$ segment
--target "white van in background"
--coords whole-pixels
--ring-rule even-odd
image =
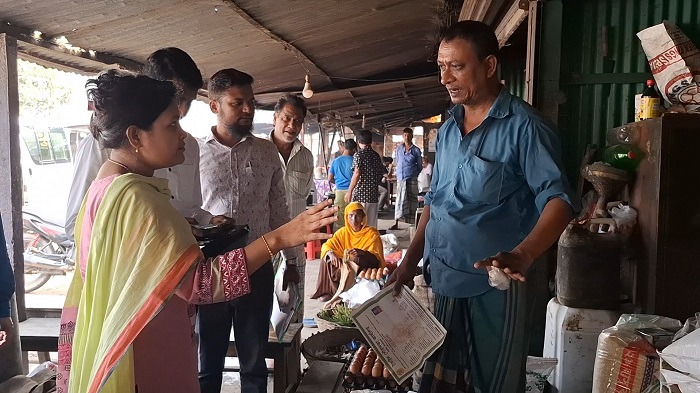
[[[23,177],[24,199],[24,206],[23,210],[34,214],[49,222],[62,226],[65,222],[65,212],[72,178],[73,166],[73,157],[79,141],[90,133],[84,125],[75,127],[24,127],[20,128],[21,161]]]

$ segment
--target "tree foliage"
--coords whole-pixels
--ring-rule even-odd
[[[50,116],[54,110],[69,102],[75,86],[70,83],[67,79],[60,76],[66,74],[62,71],[51,68],[46,68],[37,64],[22,60],[18,60],[18,81],[20,108],[21,115],[38,116]]]

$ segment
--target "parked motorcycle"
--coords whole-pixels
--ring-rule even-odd
[[[57,275],[64,275],[74,269],[73,252],[73,241],[67,236],[63,227],[43,220],[39,216],[23,211],[24,247],[24,256],[25,290],[26,294],[34,291],[46,284],[51,277]]]

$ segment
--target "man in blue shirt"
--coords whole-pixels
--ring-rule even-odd
[[[2,347],[14,339],[14,327],[11,316],[11,299],[15,291],[15,284],[13,271],[8,254],[1,217],[0,218],[0,347]]]
[[[332,161],[329,171],[328,181],[336,186],[334,205],[338,206],[340,211],[344,212],[345,207],[347,204],[345,201],[345,196],[351,181],[353,173],[352,165],[353,163],[353,157],[357,149],[357,143],[352,139],[348,139],[344,142],[343,149],[343,154]],[[344,227],[344,214],[338,214],[338,220],[334,225],[335,230]]]
[[[495,35],[489,26],[477,21],[462,21],[451,26],[442,37],[437,58],[441,78],[455,106],[451,111],[451,118],[439,129],[431,189],[425,197],[425,207],[414,238],[401,264],[389,281],[407,285],[412,280],[421,256],[427,266],[424,270],[435,294],[435,314],[448,331],[444,345],[426,362],[419,392],[469,392],[510,393],[524,390],[524,368],[527,355],[528,327],[531,310],[526,301],[526,275],[534,260],[556,242],[562,231],[580,208],[580,201],[573,195],[562,169],[560,144],[554,127],[527,103],[511,95],[500,85],[497,73],[499,45]],[[497,267],[511,279],[509,289],[502,291],[489,286],[488,271]]]
[[[397,194],[395,208],[395,224],[389,228],[394,230],[399,229],[399,220],[403,219],[408,223],[412,223],[413,217],[418,206],[418,184],[417,180],[422,168],[422,158],[420,149],[413,144],[413,130],[410,128],[404,128],[403,133],[404,143],[398,145],[395,151],[396,164]]]

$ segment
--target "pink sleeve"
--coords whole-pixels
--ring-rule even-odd
[[[250,293],[250,284],[244,249],[237,249],[216,257],[201,260],[195,266],[194,270],[189,272],[175,294],[192,304],[209,304],[231,300]]]

